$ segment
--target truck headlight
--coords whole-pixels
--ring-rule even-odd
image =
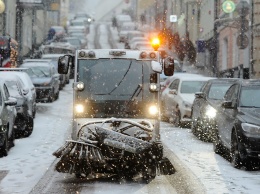
[[[150,83],[150,91],[151,91],[153,92],[158,91],[158,87],[156,83]]]
[[[149,113],[150,115],[154,115],[158,114],[159,111],[157,106],[155,105],[153,105],[149,107]]]
[[[205,113],[206,117],[211,119],[216,117],[216,113],[217,113],[216,109],[215,109],[211,106],[207,106],[206,109]]]
[[[75,108],[76,113],[83,113],[84,111],[84,106],[81,104],[77,104],[76,103]]]
[[[84,88],[84,83],[82,82],[78,82],[76,85],[76,87],[78,91],[82,91]]]
[[[246,123],[242,123],[241,125],[243,130],[246,132],[251,134],[252,135],[259,136],[260,134],[260,126],[255,125]]]

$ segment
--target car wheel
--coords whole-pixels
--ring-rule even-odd
[[[6,132],[4,135],[4,142],[2,146],[0,146],[0,155],[3,156],[7,156],[8,154],[8,147],[9,149],[8,144],[8,136]]]
[[[36,116],[36,107],[33,108],[33,113],[32,114],[34,119]]]
[[[162,104],[161,111],[162,109],[161,114],[161,120],[167,122],[169,122],[169,118],[166,116],[165,111],[165,106],[162,102]]]
[[[23,134],[24,137],[29,137],[32,133],[34,125],[33,117],[29,116],[28,116],[26,120],[28,120],[25,122],[26,126]]]
[[[180,123],[181,118],[181,114],[179,110],[177,110],[173,116],[173,123],[175,127],[180,127],[181,125],[181,121]]]
[[[59,91],[58,91],[55,96],[55,100],[57,100],[59,97]]]
[[[16,146],[15,145],[14,140],[15,142],[15,131],[13,127],[12,131],[11,136],[9,139],[9,148]]]
[[[48,102],[53,102],[55,99],[54,89],[52,87],[52,90],[48,98]]]
[[[239,169],[240,168],[245,164],[243,160],[241,159],[240,154],[241,151],[239,149],[238,141],[236,136],[234,132],[233,131],[231,138],[231,152],[230,154],[231,158],[231,162],[232,166]]]
[[[213,144],[213,149],[215,153],[221,155],[223,154],[225,149],[220,139],[219,138],[218,132],[215,131],[214,133]]]
[[[192,113],[191,129],[192,133],[196,136],[197,136],[197,121],[198,119],[194,117],[194,114]]]

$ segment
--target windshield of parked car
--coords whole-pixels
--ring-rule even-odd
[[[240,101],[239,103],[240,107],[255,107],[260,108],[260,87],[258,86],[243,86],[241,89],[240,97]]]
[[[50,69],[48,66],[32,66],[31,68],[33,73],[32,77],[50,77],[51,74]]]
[[[47,47],[43,49],[43,54],[69,54],[73,53],[73,50],[67,48],[61,47]]]
[[[65,39],[72,45],[80,46],[81,43],[79,39]]]
[[[223,99],[224,96],[226,92],[231,85],[231,84],[214,83],[213,83],[212,84],[209,91],[208,98],[210,99],[219,100]]]
[[[19,91],[16,81],[13,81],[9,80],[11,81],[6,81],[6,85],[8,89],[10,96],[15,97],[21,96],[20,95]]]
[[[199,81],[193,80],[195,81],[182,81],[180,91],[180,93],[185,93],[190,94],[194,93],[199,92],[201,88],[205,83],[207,81]]]

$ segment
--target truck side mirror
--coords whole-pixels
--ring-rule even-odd
[[[167,76],[172,76],[174,73],[174,61],[173,57],[167,57],[166,59],[165,57],[164,64],[164,74]]]
[[[58,73],[61,74],[67,74],[68,72],[70,62],[74,59],[72,59],[73,57],[69,55],[65,55],[60,57],[59,56],[58,65]]]

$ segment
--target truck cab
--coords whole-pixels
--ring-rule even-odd
[[[73,98],[73,120],[72,139],[76,139],[76,135],[81,126],[92,119],[109,118],[113,117],[118,118],[124,118],[136,120],[142,120],[146,119],[153,123],[154,129],[153,138],[159,140],[160,116],[160,74],[164,71],[168,76],[173,74],[174,64],[168,65],[160,63],[160,54],[156,51],[123,50],[113,49],[98,49],[96,50],[77,50],[74,56],[66,55],[59,58],[59,73],[66,73],[70,65],[73,65],[75,69],[73,87],[74,91]]]

